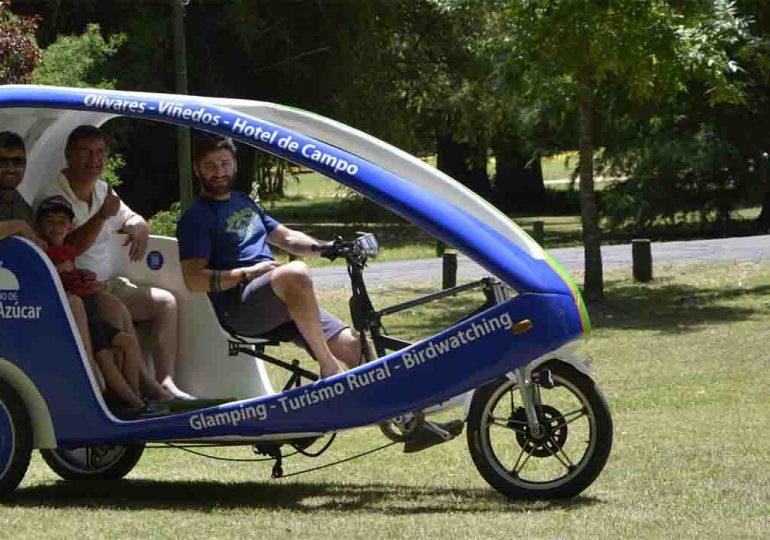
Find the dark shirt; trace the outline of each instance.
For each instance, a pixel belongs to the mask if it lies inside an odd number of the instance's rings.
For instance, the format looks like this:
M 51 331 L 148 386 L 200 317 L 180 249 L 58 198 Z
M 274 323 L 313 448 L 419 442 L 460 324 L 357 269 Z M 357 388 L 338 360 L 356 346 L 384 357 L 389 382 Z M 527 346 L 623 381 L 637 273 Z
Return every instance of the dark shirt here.
M 214 270 L 225 270 L 253 265 L 255 263 L 274 259 L 266 237 L 281 224 L 268 215 L 244 193 L 232 192 L 229 200 L 221 201 L 201 196 L 197 197 L 181 217 L 177 229 L 177 235 L 181 260 L 192 259 L 203 259 L 208 262 L 207 267 Z M 215 308 L 219 309 L 229 295 L 225 291 L 221 293 L 209 293 Z
M 14 191 L 13 197 L 10 204 L 7 203 L 4 197 L 0 197 L 0 221 L 15 220 L 22 220 L 26 222 L 32 227 L 34 227 L 34 221 L 32 208 L 21 196 L 18 192 Z

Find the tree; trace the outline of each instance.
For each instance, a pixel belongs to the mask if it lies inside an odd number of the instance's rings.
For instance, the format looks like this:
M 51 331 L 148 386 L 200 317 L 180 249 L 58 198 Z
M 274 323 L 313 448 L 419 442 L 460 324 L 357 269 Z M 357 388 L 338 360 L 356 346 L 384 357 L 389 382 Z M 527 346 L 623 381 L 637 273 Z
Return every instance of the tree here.
M 688 89 L 687 82 L 695 78 L 706 81 L 709 100 L 738 102 L 741 91 L 728 79 L 732 64 L 725 48 L 741 38 L 746 23 L 736 15 L 734 3 L 726 0 L 679 2 L 659 0 L 539 0 L 489 0 L 499 15 L 496 48 L 499 52 L 503 71 L 510 88 L 554 102 L 567 100 L 577 111 L 577 143 L 579 154 L 580 197 L 585 257 L 584 295 L 591 301 L 603 298 L 603 283 L 599 213 L 594 187 L 594 153 L 596 145 L 596 119 L 601 114 L 603 103 L 596 100 L 603 88 L 621 87 L 630 100 L 640 102 L 661 102 L 671 96 Z
M 39 20 L 34 17 L 20 17 L 10 11 L 10 0 L 0 1 L 0 84 L 22 84 L 28 82 L 33 71 L 41 58 L 41 52 L 35 37 L 35 32 L 38 26 Z
M 74 87 L 88 87 L 115 88 L 115 80 L 105 78 L 103 74 L 106 61 L 118 51 L 119 47 L 127 40 L 124 34 L 111 35 L 106 41 L 102 35 L 98 24 L 88 24 L 84 33 L 79 35 L 61 35 L 43 51 L 41 61 L 33 73 L 31 82 L 44 85 Z

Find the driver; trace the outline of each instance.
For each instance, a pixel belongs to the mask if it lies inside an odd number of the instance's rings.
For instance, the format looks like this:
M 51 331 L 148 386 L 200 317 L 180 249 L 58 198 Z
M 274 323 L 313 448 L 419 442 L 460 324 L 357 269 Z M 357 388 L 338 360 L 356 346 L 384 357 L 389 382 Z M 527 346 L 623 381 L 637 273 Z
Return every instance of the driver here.
M 298 231 L 287 228 L 268 215 L 244 193 L 232 191 L 237 168 L 236 151 L 232 141 L 206 134 L 197 141 L 193 152 L 194 170 L 201 183 L 201 193 L 181 217 L 177 229 L 182 270 L 189 290 L 208 293 L 218 317 L 223 325 L 240 334 L 252 336 L 263 335 L 293 320 L 301 335 L 300 345 L 308 347 L 319 364 L 322 379 L 342 372 L 340 361 L 349 369 L 360 364 L 362 347 L 359 335 L 346 324 L 319 307 L 314 290 L 309 266 L 297 260 L 280 266 L 275 263 L 269 244 L 302 257 L 320 256 L 322 248 L 327 244 Z

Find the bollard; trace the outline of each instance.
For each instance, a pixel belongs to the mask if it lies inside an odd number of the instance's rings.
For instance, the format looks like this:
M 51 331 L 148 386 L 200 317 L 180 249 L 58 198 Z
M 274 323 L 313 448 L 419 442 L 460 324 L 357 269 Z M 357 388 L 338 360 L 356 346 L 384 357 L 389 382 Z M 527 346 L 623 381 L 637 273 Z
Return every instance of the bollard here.
M 442 258 L 442 288 L 445 289 L 455 287 L 457 282 L 457 254 L 452 251 L 444 251 Z
M 533 221 L 533 238 L 539 245 L 544 246 L 544 221 Z
M 632 264 L 634 280 L 640 282 L 648 282 L 652 280 L 652 266 L 651 243 L 649 239 L 632 239 Z

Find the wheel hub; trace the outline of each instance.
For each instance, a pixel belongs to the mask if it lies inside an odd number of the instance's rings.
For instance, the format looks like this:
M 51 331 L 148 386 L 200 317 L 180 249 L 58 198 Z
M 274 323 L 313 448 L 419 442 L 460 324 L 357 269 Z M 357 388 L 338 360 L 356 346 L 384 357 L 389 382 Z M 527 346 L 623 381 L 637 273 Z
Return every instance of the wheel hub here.
M 509 419 L 508 426 L 516 431 L 516 440 L 520 447 L 534 457 L 550 457 L 558 452 L 565 445 L 568 435 L 568 429 L 563 416 L 558 409 L 548 405 L 542 405 L 538 412 L 538 419 L 541 425 L 542 433 L 538 438 L 531 433 L 524 408 L 520 407 L 516 408 Z

